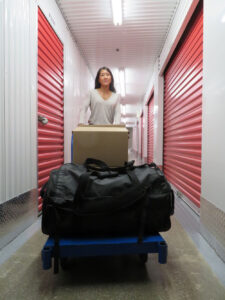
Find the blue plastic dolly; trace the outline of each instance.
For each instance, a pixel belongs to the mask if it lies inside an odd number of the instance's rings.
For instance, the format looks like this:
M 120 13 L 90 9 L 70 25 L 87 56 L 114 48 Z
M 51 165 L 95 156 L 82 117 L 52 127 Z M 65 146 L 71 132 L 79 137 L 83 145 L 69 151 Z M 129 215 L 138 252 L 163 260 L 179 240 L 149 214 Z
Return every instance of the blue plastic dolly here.
M 52 259 L 54 259 L 54 273 L 58 273 L 59 265 L 59 260 L 63 269 L 67 259 L 77 257 L 104 256 L 108 256 L 130 254 L 138 254 L 140 258 L 143 263 L 147 262 L 148 257 L 148 253 L 158 253 L 158 262 L 161 264 L 165 264 L 167 261 L 167 244 L 160 234 L 156 235 L 144 237 L 142 242 L 140 243 L 137 242 L 137 237 L 129 237 L 109 238 L 91 239 L 71 238 L 73 239 L 65 238 L 61 238 L 57 240 L 49 237 L 44 246 L 42 250 L 42 261 L 44 270 L 50 269 L 52 266 Z

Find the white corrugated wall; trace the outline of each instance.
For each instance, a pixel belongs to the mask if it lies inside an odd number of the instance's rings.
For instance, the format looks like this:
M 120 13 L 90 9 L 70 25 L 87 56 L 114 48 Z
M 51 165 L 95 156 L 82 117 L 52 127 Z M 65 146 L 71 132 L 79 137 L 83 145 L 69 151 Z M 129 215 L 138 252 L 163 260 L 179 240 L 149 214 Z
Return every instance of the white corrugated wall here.
M 200 0 L 180 0 L 177 10 L 175 15 L 170 29 L 163 47 L 162 51 L 160 55 L 159 67 L 160 71 L 161 74 L 168 63 L 171 56 L 189 20 L 197 5 L 199 1 Z
M 4 2 L 0 1 L 0 79 L 0 130 L 0 180 L 0 204 L 5 198 L 5 180 L 4 171 L 5 167 L 4 160 L 4 130 Z
M 88 68 L 81 55 L 69 32 L 59 9 L 54 0 L 45 1 L 25 0 L 21 1 L 13 0 L 9 1 L 3 0 L 0 4 L 0 70 L 3 78 L 0 82 L 1 93 L 0 112 L 1 121 L 0 136 L 0 204 L 37 187 L 37 74 L 37 5 L 40 5 L 47 18 L 62 41 L 64 45 L 65 52 L 64 56 L 65 64 L 65 88 L 64 93 L 65 99 L 65 162 L 70 161 L 71 132 L 76 126 L 78 122 L 79 110 L 85 95 L 94 82 Z
M 143 125 L 144 123 L 143 134 L 144 135 L 143 142 L 143 158 L 144 158 L 146 162 L 147 160 L 147 152 L 148 136 L 148 107 L 146 104 L 143 108 L 144 120 Z
M 138 152 L 139 156 L 141 156 L 142 142 L 142 117 L 139 117 L 138 120 Z
M 203 4 L 204 8 L 203 49 L 203 106 L 202 143 L 202 197 L 216 207 L 223 211 L 223 220 L 219 219 L 219 215 L 213 217 L 215 222 L 220 222 L 223 226 L 223 242 L 225 247 L 225 183 L 225 160 L 224 156 L 225 150 L 225 140 L 224 136 L 225 120 L 224 116 L 225 108 L 225 89 L 224 85 L 225 71 L 225 60 L 224 56 L 225 50 L 225 42 L 224 38 L 225 34 L 225 3 L 223 0 L 219 0 L 214 3 L 208 0 L 205 0 Z
M 32 182 L 32 171 L 31 166 L 36 162 L 32 160 L 31 137 L 36 133 L 32 133 L 31 118 L 31 67 L 30 36 L 30 1 L 19 1 L 13 0 L 11 1 L 3 1 L 4 9 L 3 27 L 4 33 L 4 56 L 2 59 L 4 66 L 4 95 L 3 100 L 4 104 L 4 144 L 2 144 L 4 156 L 4 164 L 2 172 L 5 174 L 5 193 L 1 199 L 2 201 L 14 198 L 14 197 L 32 189 L 34 182 Z

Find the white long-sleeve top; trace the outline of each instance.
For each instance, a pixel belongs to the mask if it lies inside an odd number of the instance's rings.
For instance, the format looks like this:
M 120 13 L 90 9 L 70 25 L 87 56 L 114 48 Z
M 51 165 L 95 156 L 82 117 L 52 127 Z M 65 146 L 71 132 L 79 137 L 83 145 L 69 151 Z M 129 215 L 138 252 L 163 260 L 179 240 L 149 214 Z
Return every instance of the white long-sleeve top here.
M 85 99 L 84 103 L 80 112 L 80 118 L 79 123 L 84 124 L 85 122 L 85 115 L 88 108 L 90 106 L 91 114 L 89 119 L 89 123 L 93 125 L 101 125 L 116 124 L 120 124 L 121 115 L 120 108 L 120 96 L 117 94 L 112 92 L 112 95 L 106 100 L 105 101 L 99 93 L 97 89 L 92 89 L 89 93 L 88 97 Z

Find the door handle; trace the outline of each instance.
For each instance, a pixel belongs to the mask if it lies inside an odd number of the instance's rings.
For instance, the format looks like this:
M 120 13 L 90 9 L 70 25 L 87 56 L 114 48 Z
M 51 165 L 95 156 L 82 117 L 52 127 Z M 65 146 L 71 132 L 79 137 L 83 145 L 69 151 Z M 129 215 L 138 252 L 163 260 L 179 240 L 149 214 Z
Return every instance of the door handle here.
M 46 117 L 39 115 L 38 116 L 38 121 L 42 123 L 44 125 L 46 125 L 48 123 L 48 119 Z

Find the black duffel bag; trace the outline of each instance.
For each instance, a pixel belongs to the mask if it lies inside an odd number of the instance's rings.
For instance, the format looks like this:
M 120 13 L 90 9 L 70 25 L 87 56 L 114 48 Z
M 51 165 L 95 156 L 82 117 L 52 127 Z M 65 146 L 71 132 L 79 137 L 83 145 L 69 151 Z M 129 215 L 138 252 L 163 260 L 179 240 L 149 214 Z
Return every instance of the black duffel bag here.
M 173 192 L 163 173 L 154 163 L 134 166 L 134 161 L 126 163 L 123 167 L 115 168 L 109 168 L 104 162 L 93 159 L 87 159 L 85 163 L 81 165 L 71 163 L 65 164 L 58 169 L 51 171 L 50 177 L 48 181 L 43 187 L 41 191 L 41 195 L 43 199 L 42 220 L 42 229 L 43 233 L 53 236 L 88 237 L 108 237 L 130 235 L 137 235 L 141 242 L 143 235 L 152 234 L 163 231 L 169 230 L 171 226 L 170 217 L 174 211 L 174 201 Z

